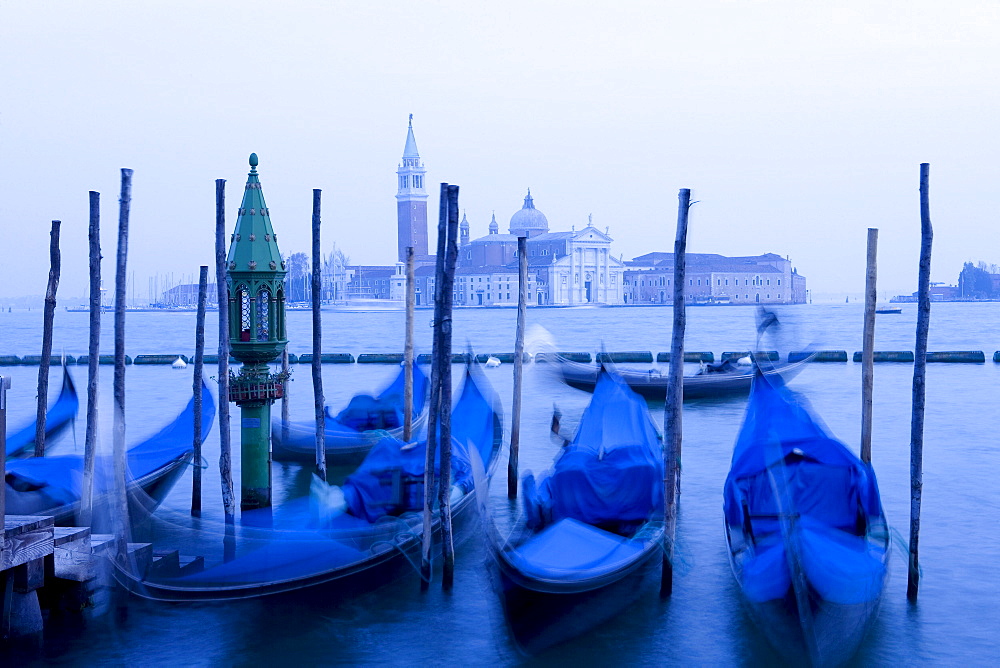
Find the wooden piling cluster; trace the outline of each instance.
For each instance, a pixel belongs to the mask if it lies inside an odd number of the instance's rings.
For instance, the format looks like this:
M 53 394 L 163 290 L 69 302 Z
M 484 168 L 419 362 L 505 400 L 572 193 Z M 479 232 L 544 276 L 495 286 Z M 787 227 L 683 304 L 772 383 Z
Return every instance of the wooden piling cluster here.
M 434 491 L 438 492 L 438 509 L 443 549 L 443 564 L 442 587 L 452 587 L 454 567 L 454 546 L 452 536 L 450 498 L 451 464 L 451 333 L 454 272 L 458 254 L 458 186 L 441 183 L 435 281 L 434 333 L 433 338 L 428 429 L 424 478 L 424 494 L 421 575 L 421 588 L 426 589 L 431 579 L 432 517 Z M 435 458 L 439 461 L 440 472 L 435 481 Z M 441 448 L 440 457 L 436 456 L 437 447 Z

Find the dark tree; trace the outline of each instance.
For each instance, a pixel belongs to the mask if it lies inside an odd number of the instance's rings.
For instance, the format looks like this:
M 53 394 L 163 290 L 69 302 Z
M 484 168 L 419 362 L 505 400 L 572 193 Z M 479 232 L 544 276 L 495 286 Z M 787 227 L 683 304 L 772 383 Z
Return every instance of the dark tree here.
M 967 299 L 988 299 L 993 297 L 992 278 L 984 262 L 980 262 L 978 266 L 970 262 L 965 262 L 958 280 L 961 297 Z
M 288 296 L 288 301 L 295 302 L 300 302 L 309 300 L 308 284 L 310 280 L 310 261 L 308 255 L 302 252 L 297 252 L 289 256 L 286 260 L 286 292 Z

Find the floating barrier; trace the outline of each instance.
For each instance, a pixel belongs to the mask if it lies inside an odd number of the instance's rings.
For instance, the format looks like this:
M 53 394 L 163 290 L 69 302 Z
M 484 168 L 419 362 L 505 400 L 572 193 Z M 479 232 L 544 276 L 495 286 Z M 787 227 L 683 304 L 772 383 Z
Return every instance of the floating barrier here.
M 21 358 L 17 356 L 9 355 L 0 356 L 0 366 L 16 366 L 21 364 Z
M 132 362 L 136 365 L 171 365 L 179 358 L 188 364 L 190 361 L 185 355 L 169 354 L 151 354 L 147 355 L 137 355 Z
M 468 363 L 471 359 L 469 353 L 453 353 L 451 361 L 454 364 L 461 364 Z M 416 363 L 421 364 L 430 364 L 432 360 L 432 355 L 428 353 L 418 354 L 416 358 Z M 402 362 L 402 354 L 400 354 L 399 361 Z M 359 356 L 359 362 L 361 361 Z
M 203 364 L 218 364 L 218 360 L 219 356 L 216 354 L 205 354 L 203 357 Z M 229 364 L 237 364 L 240 362 L 230 355 L 229 360 Z M 191 359 L 193 360 L 193 356 Z
M 115 358 L 113 354 L 99 355 L 99 365 L 113 365 L 115 362 Z M 77 358 L 77 365 L 89 365 L 89 355 L 82 355 Z M 133 364 L 133 359 L 130 355 L 125 355 L 125 364 L 129 365 Z M 173 356 L 168 363 L 172 363 L 176 356 Z
M 501 363 L 508 364 L 513 364 L 515 360 L 515 354 L 511 352 L 509 353 L 500 353 L 480 354 L 476 356 L 477 362 L 482 363 L 486 363 L 486 362 L 490 356 L 497 358 Z M 524 363 L 528 363 L 532 360 L 528 353 L 522 353 L 522 360 Z
M 535 355 L 535 362 L 552 362 L 557 361 L 561 358 L 574 362 L 589 363 L 593 361 L 591 353 L 587 352 L 558 352 L 554 353 L 539 353 Z
M 624 352 L 598 352 L 596 358 L 598 363 L 653 363 L 653 354 L 648 351 L 626 351 Z
M 714 352 L 684 352 L 684 361 L 693 363 L 704 362 L 715 362 Z M 665 363 L 669 362 L 671 356 L 670 352 L 661 352 L 657 354 L 656 361 L 659 363 Z
M 1000 351 L 995 351 L 993 357 L 993 361 L 996 363 L 1000 363 Z
M 723 352 L 720 357 L 720 361 L 724 362 L 730 359 L 740 359 L 744 357 L 748 357 L 752 354 L 749 351 Z M 756 356 L 760 359 L 766 359 L 770 361 L 780 361 L 780 354 L 776 351 L 757 351 Z
M 914 353 L 911 351 L 873 351 L 873 362 L 889 362 L 914 363 Z M 853 355 L 853 361 L 859 364 L 862 360 L 862 351 L 856 351 Z
M 320 357 L 321 364 L 331 363 L 332 364 L 351 364 L 355 363 L 355 359 L 353 355 L 348 353 L 322 353 Z M 303 364 L 311 364 L 314 356 L 310 353 L 300 355 L 296 358 L 298 363 Z M 296 363 L 292 361 L 293 355 L 289 354 L 289 363 Z M 400 354 L 400 361 L 402 361 L 402 357 Z M 358 362 L 362 362 L 361 361 L 359 356 Z
M 399 364 L 403 362 L 404 357 L 404 353 L 364 353 L 357 356 L 357 363 L 362 364 Z M 300 363 L 302 363 L 305 354 L 300 357 Z M 418 360 L 422 355 L 418 356 Z
M 985 355 L 983 351 L 943 351 L 939 352 L 927 352 L 926 362 L 957 363 L 977 363 L 981 364 L 985 363 Z
M 788 362 L 793 363 L 807 359 L 813 355 L 811 362 L 848 362 L 847 352 L 844 350 L 821 350 L 819 351 L 799 351 L 789 352 L 788 357 Z
M 36 366 L 41 364 L 41 355 L 27 355 L 20 358 L 20 365 L 31 365 Z M 60 366 L 62 358 L 61 356 L 52 355 L 51 358 L 51 365 Z M 65 355 L 66 365 L 76 364 L 76 360 L 73 356 Z

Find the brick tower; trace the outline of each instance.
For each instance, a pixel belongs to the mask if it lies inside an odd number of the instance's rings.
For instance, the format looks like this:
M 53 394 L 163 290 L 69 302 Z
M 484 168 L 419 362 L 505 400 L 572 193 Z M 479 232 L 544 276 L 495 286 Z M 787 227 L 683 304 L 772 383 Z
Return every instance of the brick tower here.
M 397 171 L 398 178 L 397 205 L 398 235 L 398 261 L 406 262 L 406 247 L 413 246 L 415 259 L 419 264 L 433 261 L 432 257 L 428 256 L 427 195 L 424 182 L 426 171 L 420 159 L 415 140 L 412 125 L 412 114 L 410 114 L 408 131 L 402 161 Z

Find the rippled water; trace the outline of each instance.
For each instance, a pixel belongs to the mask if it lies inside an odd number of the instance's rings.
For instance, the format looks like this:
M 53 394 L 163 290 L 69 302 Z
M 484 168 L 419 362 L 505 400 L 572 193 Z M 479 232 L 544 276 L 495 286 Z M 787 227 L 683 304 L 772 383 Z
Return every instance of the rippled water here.
M 728 563 L 722 526 L 721 491 L 744 405 L 743 400 L 692 402 L 684 405 L 683 492 L 678 529 L 679 556 L 672 599 L 661 601 L 654 589 L 613 621 L 530 660 L 520 655 L 507 634 L 498 600 L 491 587 L 478 537 L 459 548 L 454 592 L 444 595 L 436 585 L 422 595 L 415 573 L 367 594 L 341 601 L 252 601 L 238 604 L 166 605 L 131 599 L 126 613 L 49 627 L 39 658 L 62 663 L 131 663 L 240 664 L 282 662 L 511 664 L 515 663 L 759 665 L 778 661 L 744 613 Z M 857 664 L 990 664 L 1000 658 L 1000 578 L 997 574 L 1000 454 L 995 425 L 1000 396 L 1000 365 L 937 364 L 928 366 L 921 557 L 923 576 L 918 604 L 906 603 L 906 563 L 897 550 L 879 618 L 856 658 Z M 909 451 L 911 364 L 876 365 L 873 459 L 890 523 L 906 536 L 909 523 Z M 528 320 L 550 331 L 559 350 L 669 350 L 671 309 L 633 308 L 530 310 Z M 544 364 L 526 366 L 521 469 L 546 469 L 556 451 L 547 434 L 553 401 L 563 410 L 565 428 L 571 429 L 590 396 L 555 383 Z M 806 395 L 832 431 L 856 450 L 860 431 L 860 364 L 812 364 L 791 385 Z M 191 372 L 132 365 L 127 372 L 127 425 L 130 442 L 153 432 L 174 416 L 190 395 Z M 862 307 L 852 304 L 792 306 L 779 313 L 782 329 L 770 347 L 784 354 L 813 342 L 825 348 L 860 350 Z M 929 350 L 984 350 L 989 361 L 1000 340 L 994 335 L 1000 304 L 934 304 Z M 329 352 L 396 352 L 402 349 L 402 313 L 355 314 L 324 312 L 324 349 Z M 750 307 L 689 308 L 687 350 L 745 350 L 752 345 L 754 317 Z M 192 314 L 129 313 L 127 343 L 128 353 L 192 353 L 195 321 Z M 459 310 L 455 319 L 455 349 L 469 342 L 480 352 L 513 350 L 514 310 Z M 326 365 L 323 370 L 327 402 L 338 407 L 357 391 L 377 389 L 395 370 L 382 365 Z M 38 354 L 41 310 L 0 314 L 0 354 Z M 157 513 L 156 539 L 180 541 L 190 499 L 189 471 Z M 0 368 L 13 377 L 7 422 L 13 428 L 32 418 L 37 367 Z M 878 316 L 876 350 L 913 350 L 915 308 L 905 305 L 903 315 Z M 55 349 L 74 355 L 86 353 L 87 313 L 58 313 Z M 217 476 L 218 438 L 215 430 L 206 445 L 205 523 L 222 517 Z M 310 419 L 312 408 L 310 370 L 297 366 L 291 395 L 293 418 Z M 290 352 L 309 353 L 309 312 L 289 312 Z M 275 499 L 285 498 L 308 479 L 296 466 L 275 465 Z M 104 443 L 110 444 L 111 366 L 100 368 Z M 510 364 L 486 372 L 509 410 L 512 381 Z M 54 447 L 55 452 L 83 451 L 83 420 Z M 429 352 L 431 313 L 422 310 L 417 317 L 418 348 Z M 510 517 L 503 479 L 491 488 L 492 512 Z M 104 353 L 113 351 L 110 314 L 105 320 Z M 77 385 L 84 392 L 86 367 L 74 368 Z M 214 322 L 210 313 L 208 348 L 214 347 Z M 662 424 L 662 406 L 653 407 L 655 423 Z M 52 373 L 52 393 L 58 392 L 58 373 Z

